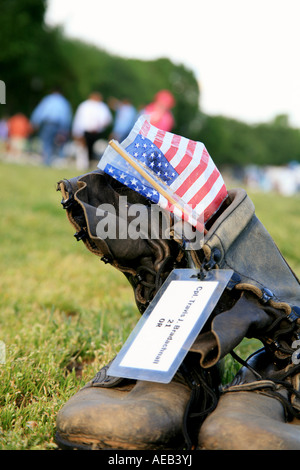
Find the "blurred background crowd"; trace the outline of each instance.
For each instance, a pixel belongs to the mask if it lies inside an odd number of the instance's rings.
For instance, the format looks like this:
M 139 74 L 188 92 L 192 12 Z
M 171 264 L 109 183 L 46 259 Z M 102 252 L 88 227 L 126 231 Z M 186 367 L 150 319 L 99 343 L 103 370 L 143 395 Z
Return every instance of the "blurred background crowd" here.
M 38 163 L 47 166 L 75 165 L 79 172 L 94 168 L 111 138 L 122 141 L 141 112 L 149 114 L 154 125 L 194 140 L 203 142 L 219 169 L 230 178 L 265 191 L 274 190 L 284 195 L 300 193 L 300 130 L 290 124 L 288 115 L 277 115 L 269 122 L 250 124 L 221 115 L 208 115 L 203 112 L 201 106 L 201 85 L 194 72 L 185 65 L 172 63 L 171 59 L 141 60 L 116 56 L 96 46 L 66 36 L 60 27 L 50 27 L 44 22 L 48 3 L 43 0 L 2 0 L 0 7 L 1 53 L 0 60 L 0 80 L 5 83 L 6 99 L 5 104 L 0 104 L 0 159 L 16 162 Z
M 161 90 L 156 93 L 154 100 L 139 111 L 128 98 L 118 99 L 111 96 L 106 104 L 100 91 L 92 91 L 85 100 L 80 103 L 74 113 L 70 103 L 58 88 L 43 97 L 28 117 L 20 111 L 9 117 L 2 117 L 0 127 L 1 151 L 12 161 L 25 161 L 25 157 L 33 157 L 38 162 L 46 166 L 62 166 L 69 162 L 75 164 L 78 170 L 89 170 L 98 162 L 108 143 L 108 139 L 115 139 L 121 143 L 127 136 L 141 113 L 147 114 L 154 126 L 166 131 L 171 131 L 174 126 L 174 118 L 171 110 L 175 105 L 175 100 L 171 92 L 167 90 Z

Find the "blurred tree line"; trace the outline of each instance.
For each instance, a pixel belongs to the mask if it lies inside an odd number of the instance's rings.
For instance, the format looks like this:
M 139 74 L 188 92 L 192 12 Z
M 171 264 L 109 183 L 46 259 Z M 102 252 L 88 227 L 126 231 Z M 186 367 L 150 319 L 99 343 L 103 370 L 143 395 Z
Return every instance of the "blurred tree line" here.
M 300 130 L 290 127 L 287 116 L 277 116 L 273 122 L 251 125 L 222 116 L 210 116 L 203 114 L 199 108 L 199 86 L 194 74 L 183 65 L 176 65 L 166 58 L 150 61 L 121 58 L 99 48 L 81 41 L 67 38 L 60 28 L 48 28 L 44 20 L 47 4 L 47 0 L 0 0 L 0 32 L 1 36 L 0 77 L 6 84 L 6 105 L 2 105 L 0 112 L 10 115 L 20 111 L 29 116 L 39 100 L 53 88 L 58 87 L 71 103 L 74 111 L 92 90 L 99 90 L 106 101 L 112 96 L 120 99 L 128 97 L 138 109 L 151 102 L 155 93 L 160 89 L 167 88 L 173 93 L 176 99 L 176 106 L 173 110 L 176 122 L 174 132 L 192 139 L 203 141 L 217 165 L 228 164 L 238 165 L 255 164 L 281 165 L 294 160 L 300 161 Z
M 205 116 L 199 112 L 198 122 L 195 126 L 199 127 L 198 137 L 200 141 L 204 142 L 217 165 L 223 164 L 242 166 L 254 164 L 259 165 L 285 165 L 292 161 L 296 161 L 300 162 L 300 130 L 290 126 L 288 116 L 284 115 L 277 116 L 270 122 L 251 125 L 221 116 Z

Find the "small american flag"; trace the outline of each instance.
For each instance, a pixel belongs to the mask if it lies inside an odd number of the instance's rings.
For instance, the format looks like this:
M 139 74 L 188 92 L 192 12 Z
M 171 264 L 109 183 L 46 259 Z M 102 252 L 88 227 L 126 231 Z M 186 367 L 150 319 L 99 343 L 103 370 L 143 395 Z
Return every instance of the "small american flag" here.
M 203 143 L 197 142 L 159 129 L 150 124 L 147 116 L 141 116 L 135 124 L 129 135 L 120 145 L 152 175 L 153 175 L 168 192 L 183 204 L 189 206 L 197 216 L 197 219 L 207 222 L 218 209 L 227 196 L 227 190 L 221 175 L 207 151 Z M 125 185 L 138 192 L 152 202 L 163 208 L 176 213 L 172 204 L 153 187 L 113 149 L 108 147 L 98 165 L 100 169 Z

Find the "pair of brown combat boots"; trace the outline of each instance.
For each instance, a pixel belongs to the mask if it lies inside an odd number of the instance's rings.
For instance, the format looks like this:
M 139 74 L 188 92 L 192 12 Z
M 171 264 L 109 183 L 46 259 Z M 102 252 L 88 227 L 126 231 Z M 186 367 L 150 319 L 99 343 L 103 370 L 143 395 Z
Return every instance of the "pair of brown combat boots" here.
M 201 249 L 187 252 L 179 242 L 173 239 L 103 240 L 97 236 L 97 207 L 104 202 L 118 207 L 119 196 L 127 196 L 129 204 L 148 204 L 143 197 L 97 170 L 77 178 L 59 182 L 58 188 L 62 193 L 62 203 L 69 220 L 76 230 L 76 238 L 84 243 L 89 250 L 124 273 L 133 288 L 138 309 L 143 313 L 173 268 L 194 268 L 207 272 L 214 269 L 231 269 L 234 273 L 205 326 L 191 347 L 171 382 L 162 383 L 107 376 L 106 366 L 89 383 L 67 402 L 58 414 L 56 440 L 61 449 L 124 449 L 144 450 L 148 449 L 177 450 L 181 449 L 234 450 L 300 449 L 300 425 L 299 362 L 297 351 L 300 328 L 300 286 L 299 281 L 282 256 L 268 233 L 256 216 L 254 206 L 244 190 L 240 189 L 229 191 L 227 200 L 207 229 Z M 243 366 L 231 384 L 222 384 L 222 361 L 245 337 L 259 339 L 263 346 Z

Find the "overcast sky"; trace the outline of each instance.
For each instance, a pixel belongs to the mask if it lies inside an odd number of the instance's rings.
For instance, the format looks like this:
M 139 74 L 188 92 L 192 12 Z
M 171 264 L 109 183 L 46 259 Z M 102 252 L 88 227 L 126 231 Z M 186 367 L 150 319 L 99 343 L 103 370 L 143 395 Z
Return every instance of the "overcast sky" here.
M 63 25 L 66 35 L 79 38 L 103 48 L 110 52 L 126 57 L 135 57 L 141 59 L 153 59 L 161 57 L 168 57 L 175 63 L 182 63 L 193 70 L 201 86 L 201 99 L 200 104 L 203 111 L 210 115 L 221 114 L 251 123 L 269 121 L 278 114 L 288 114 L 293 125 L 300 127 L 300 0 L 151 0 L 147 2 L 140 0 L 49 0 L 46 21 L 51 25 Z

